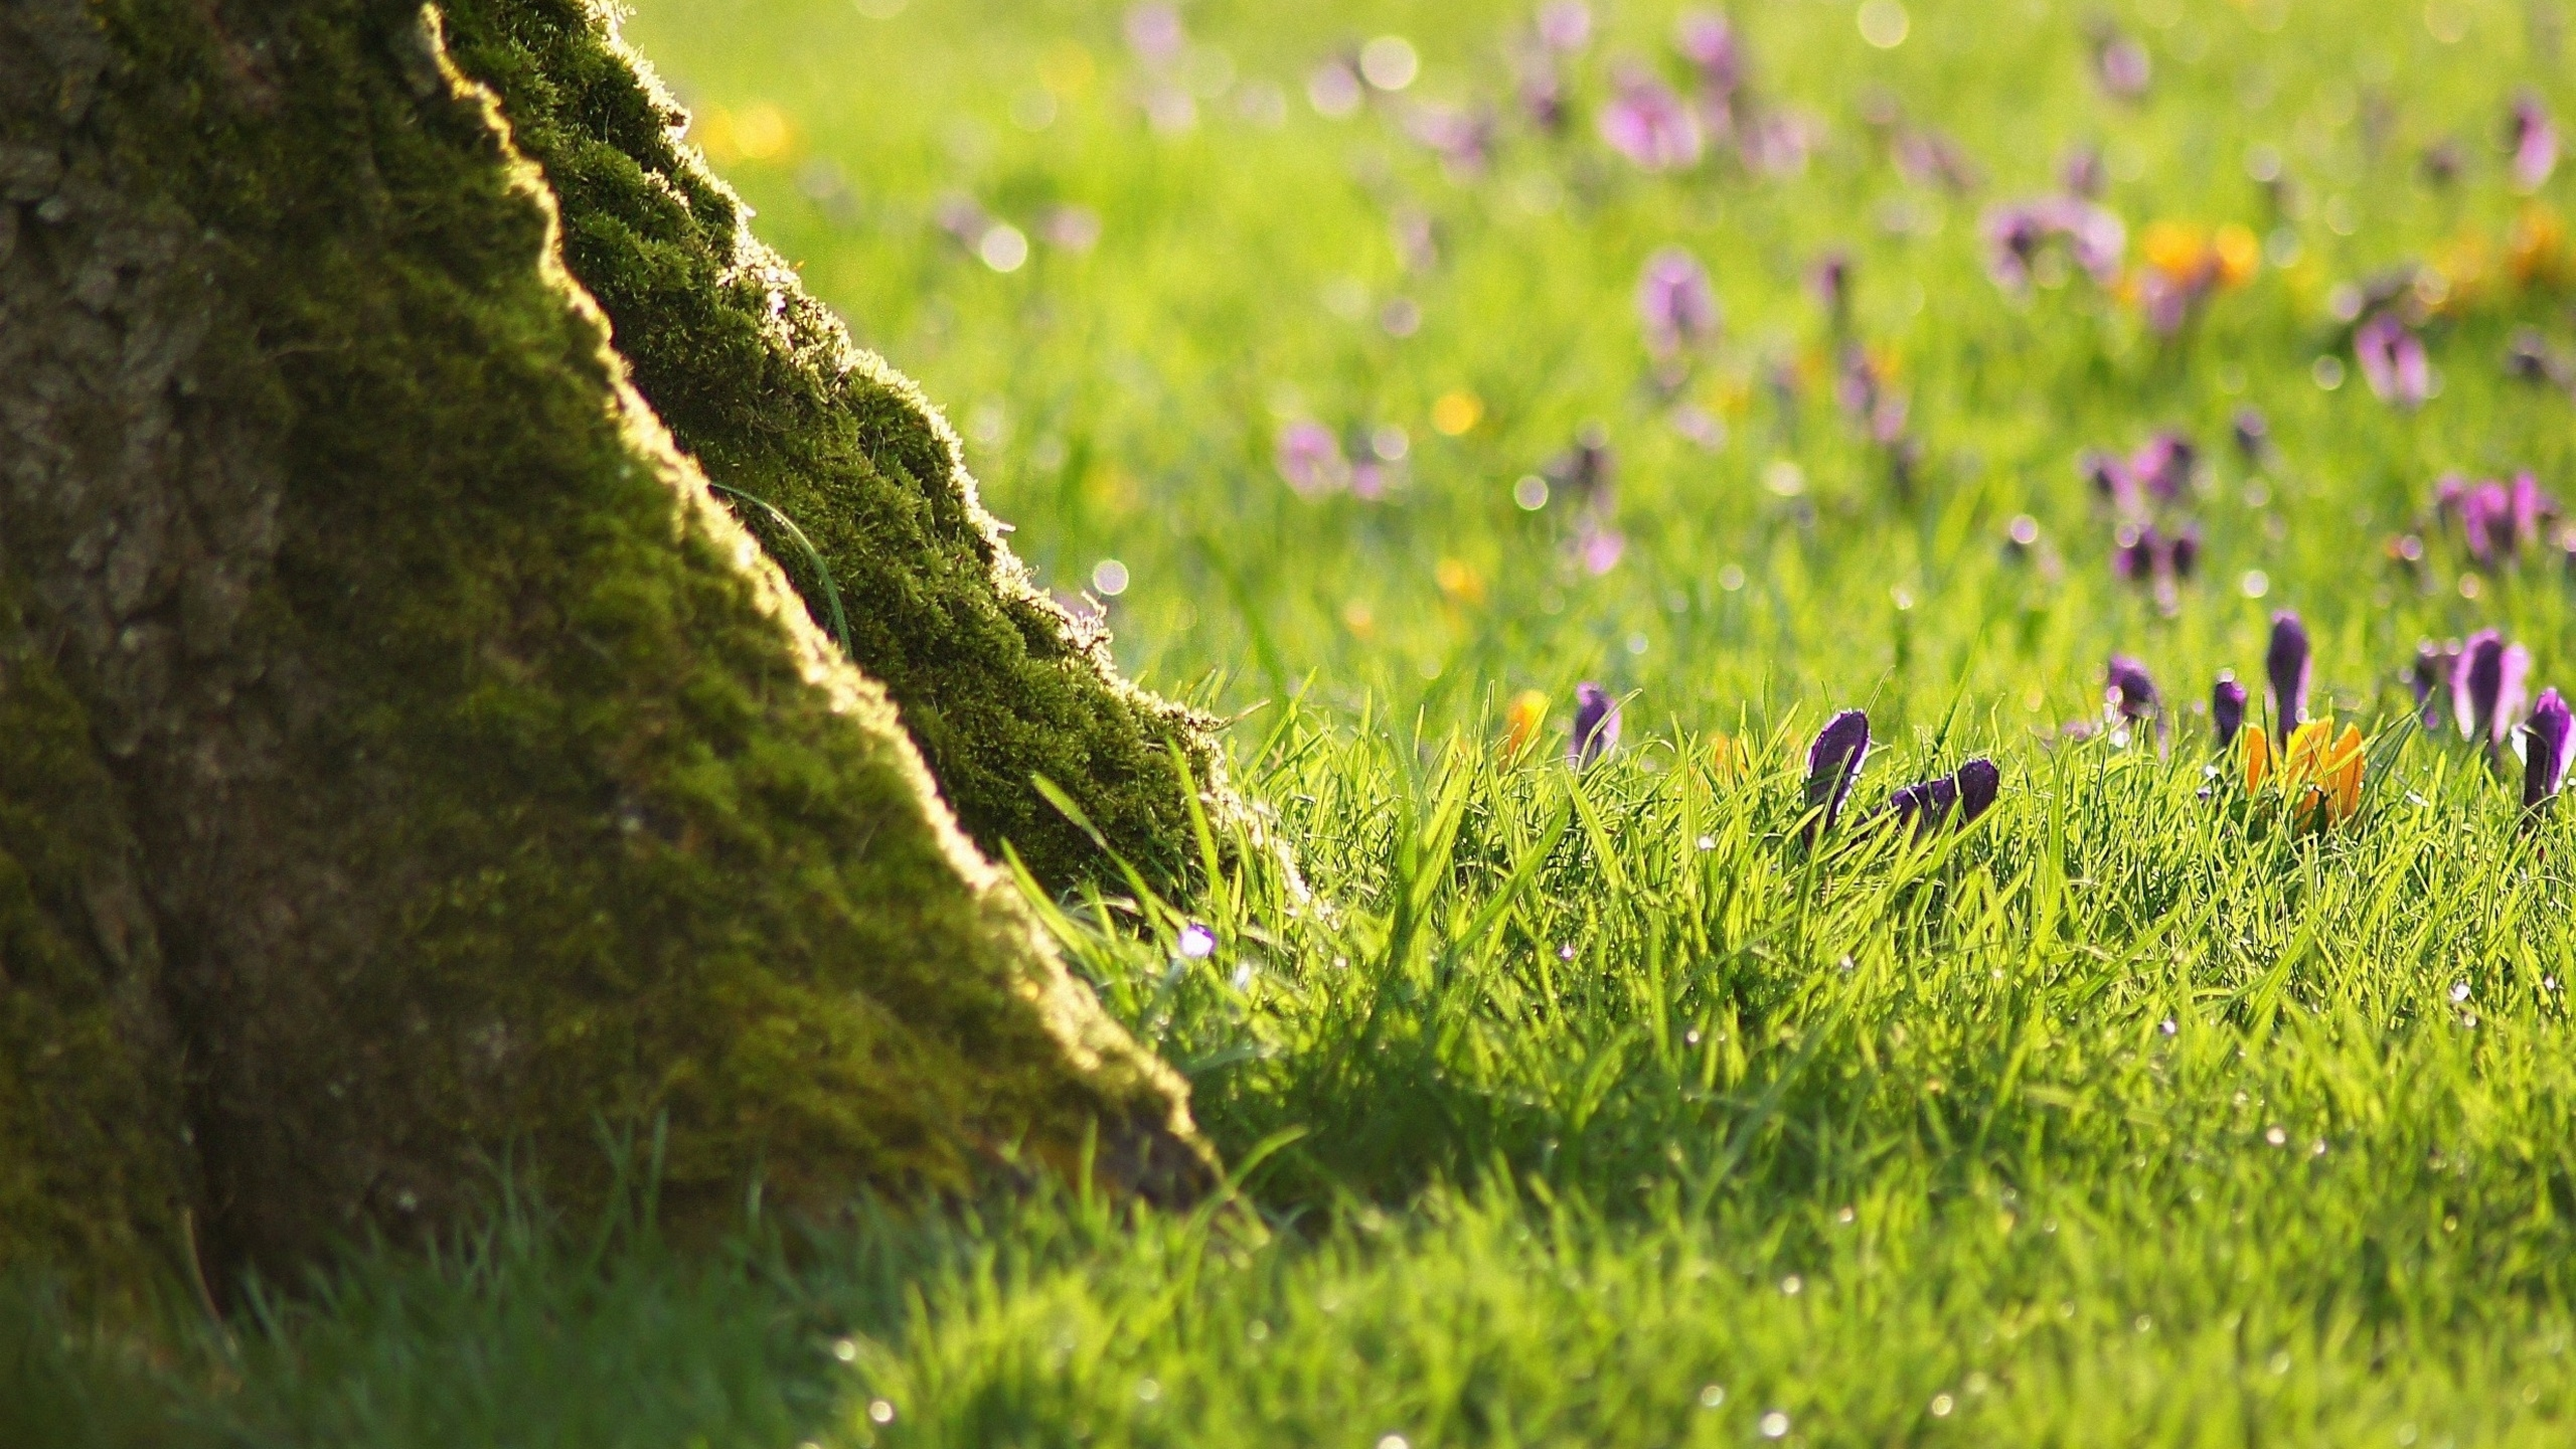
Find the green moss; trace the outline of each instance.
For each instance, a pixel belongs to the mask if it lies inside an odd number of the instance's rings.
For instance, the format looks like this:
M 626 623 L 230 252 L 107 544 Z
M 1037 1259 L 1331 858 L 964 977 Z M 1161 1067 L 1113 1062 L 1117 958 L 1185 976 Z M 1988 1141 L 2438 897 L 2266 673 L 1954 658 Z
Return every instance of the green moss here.
M 226 931 L 244 899 L 186 902 L 193 960 L 161 983 L 186 1059 L 213 1258 L 288 1272 L 343 1235 L 376 1228 L 403 1239 L 469 1221 L 500 1158 L 577 1213 L 608 1188 L 600 1131 L 664 1133 L 663 1215 L 684 1234 L 733 1221 L 755 1182 L 769 1205 L 827 1213 L 861 1189 L 946 1190 L 1006 1161 L 1070 1169 L 1096 1138 L 1112 1179 L 1142 1193 L 1187 1196 L 1206 1178 L 1176 1077 L 1127 1039 L 1058 963 L 1013 893 L 956 829 L 881 688 L 842 658 L 630 388 L 598 313 L 555 263 L 552 200 L 482 94 L 433 68 L 420 18 L 365 0 L 206 8 L 189 0 L 127 0 L 101 9 L 119 64 L 91 118 L 123 194 L 149 193 L 209 244 L 211 369 L 263 401 L 246 415 L 284 480 L 274 572 L 243 617 L 241 651 L 277 663 L 240 710 L 274 720 L 275 789 L 236 802 L 259 825 L 241 896 L 275 891 L 305 924 L 248 953 Z M 200 863 L 176 840 L 144 866 L 179 877 Z M 46 1087 L 32 1110 L 48 1122 L 77 1104 Z M 152 1160 L 116 1143 L 119 1172 Z
M 748 233 L 740 204 L 676 135 L 683 115 L 616 39 L 605 7 L 585 0 L 455 0 L 448 11 L 461 68 L 496 88 L 517 136 L 561 197 L 569 267 L 606 310 L 640 389 L 710 477 L 778 507 L 808 535 L 849 601 L 850 655 L 886 685 L 963 825 L 990 852 L 1010 841 L 1041 880 L 1061 889 L 1103 873 L 1097 848 L 1031 787 L 1034 774 L 1063 785 L 1113 847 L 1160 882 L 1177 878 L 1190 856 L 1187 805 L 1166 748 L 1177 740 L 1212 801 L 1225 802 L 1206 719 L 1134 689 L 1117 676 L 1102 637 L 1034 588 L 978 501 L 954 435 L 912 384 L 852 345 L 840 321 L 807 295 L 790 267 Z M 829 620 L 822 586 L 793 548 L 778 551 L 819 622 Z
M 95 1296 L 146 1297 L 183 1262 L 189 1175 L 176 1098 L 177 1076 L 151 988 L 159 953 L 127 872 L 133 846 L 119 818 L 116 789 L 94 756 L 88 722 L 28 633 L 14 604 L 0 597 L 0 792 L 0 1262 L 50 1262 Z

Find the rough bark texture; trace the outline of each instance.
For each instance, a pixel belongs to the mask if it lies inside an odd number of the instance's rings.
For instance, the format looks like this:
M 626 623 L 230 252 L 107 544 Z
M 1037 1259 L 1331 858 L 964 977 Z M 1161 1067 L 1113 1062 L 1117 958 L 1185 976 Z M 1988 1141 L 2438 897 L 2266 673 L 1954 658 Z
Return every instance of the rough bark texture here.
M 147 1274 L 150 1254 L 283 1271 L 361 1230 L 408 1237 L 462 1220 L 501 1153 L 575 1210 L 606 1186 L 598 1132 L 666 1124 L 664 1215 L 682 1225 L 725 1221 L 758 1179 L 769 1203 L 823 1212 L 861 1187 L 954 1187 L 1010 1153 L 1069 1167 L 1095 1135 L 1105 1175 L 1147 1195 L 1186 1197 L 1206 1178 L 1178 1082 L 1103 1016 L 941 805 L 882 688 L 843 659 L 632 388 L 598 311 L 560 265 L 552 193 L 513 148 L 499 106 L 450 66 L 435 17 L 396 0 L 12 0 L 0 10 L 0 718 L 0 1256 L 64 1256 L 106 1278 Z
M 1231 809 L 1206 719 L 1132 688 L 1117 676 L 1098 627 L 1078 623 L 1031 583 L 978 498 L 954 434 L 913 385 L 853 346 L 840 320 L 805 293 L 795 271 L 747 230 L 742 205 L 678 136 L 686 118 L 642 63 L 617 42 L 607 11 L 593 0 L 447 0 L 450 40 L 460 69 L 497 90 L 520 146 L 542 166 L 561 201 L 567 265 L 608 314 L 639 389 L 710 478 L 779 508 L 810 540 L 842 591 L 865 604 L 844 611 L 851 656 L 887 687 L 963 826 L 989 852 L 1010 841 L 1040 881 L 1060 889 L 1099 877 L 1108 865 L 1090 839 L 1031 787 L 1042 774 L 1067 790 L 1112 847 L 1160 884 L 1183 875 L 1191 836 L 1185 794 L 1166 742 L 1181 745 L 1194 781 L 1220 814 Z M 834 624 L 820 580 L 756 508 L 736 511 L 771 544 L 820 625 Z

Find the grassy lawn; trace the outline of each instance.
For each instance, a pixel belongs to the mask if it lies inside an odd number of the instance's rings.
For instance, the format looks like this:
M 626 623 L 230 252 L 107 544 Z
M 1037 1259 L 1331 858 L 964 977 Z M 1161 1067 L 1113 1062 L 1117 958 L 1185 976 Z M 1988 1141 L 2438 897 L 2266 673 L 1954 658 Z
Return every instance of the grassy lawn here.
M 63 1336 L 38 1286 L 1 1288 L 0 1425 L 42 1444 L 784 1445 L 2566 1444 L 2576 1432 L 2575 806 L 2525 812 L 2523 741 L 2463 743 L 2445 670 L 2428 730 L 2409 685 L 2420 646 L 2496 630 L 2530 654 L 2529 694 L 2576 680 L 2568 519 L 2492 517 L 2473 485 L 2521 473 L 2576 502 L 2575 170 L 2506 149 L 2516 97 L 2576 113 L 2563 0 L 1775 0 L 1737 6 L 1730 53 L 1685 60 L 1669 0 L 1557 9 L 1553 51 L 1519 4 L 1195 1 L 1179 17 L 1061 0 L 644 0 L 628 31 L 698 114 L 697 135 L 856 334 L 944 402 L 1015 545 L 1049 585 L 1106 611 L 1129 669 L 1233 716 L 1238 778 L 1274 811 L 1298 870 L 1258 860 L 1198 902 L 1056 902 L 1053 923 L 1117 1014 L 1186 1071 L 1237 1191 L 1197 1216 L 1135 1218 L 1069 1190 L 918 1217 L 869 1208 L 827 1229 L 759 1222 L 714 1260 L 666 1249 L 645 1217 L 599 1227 L 518 1209 L 438 1263 L 382 1255 L 222 1336 L 184 1325 L 148 1350 Z M 2252 790 L 2207 701 L 2232 670 L 2266 726 L 2266 650 L 2286 609 L 2314 643 L 2309 712 L 2359 726 L 2358 793 Z M 1808 810 L 1809 740 L 1856 707 L 1876 742 L 1832 829 Z M 1983 755 L 2002 769 L 1992 811 L 1906 829 L 1889 797 Z M 1620 700 L 1617 746 L 1569 769 L 1579 684 Z M 2104 700 L 2113 655 L 2142 663 L 2160 703 L 2124 718 Z M 1527 102 L 1542 68 L 1558 87 L 1553 130 Z M 2147 455 L 2166 429 L 2195 445 L 2176 468 Z M 2035 246 L 1998 253 L 2017 212 Z

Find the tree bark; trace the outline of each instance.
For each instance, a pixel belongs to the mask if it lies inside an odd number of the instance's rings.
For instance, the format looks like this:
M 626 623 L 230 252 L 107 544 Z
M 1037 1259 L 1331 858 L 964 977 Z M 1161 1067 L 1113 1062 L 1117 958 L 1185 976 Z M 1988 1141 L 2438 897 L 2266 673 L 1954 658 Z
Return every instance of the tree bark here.
M 0 1256 L 66 1257 L 102 1283 L 149 1279 L 154 1260 L 284 1272 L 364 1230 L 411 1238 L 471 1220 L 498 1161 L 577 1212 L 610 1188 L 600 1133 L 659 1131 L 664 1218 L 687 1231 L 721 1225 L 747 1200 L 824 1213 L 860 1189 L 955 1189 L 1003 1161 L 1069 1169 L 1096 1146 L 1102 1175 L 1148 1197 L 1187 1198 L 1208 1180 L 1179 1081 L 1100 1013 L 942 803 L 884 688 L 843 656 L 636 389 L 592 298 L 565 269 L 554 192 L 514 146 L 501 102 L 451 63 L 437 13 L 389 0 L 15 0 L 0 12 L 0 725 L 0 1003 Z M 791 331 L 752 336 L 811 385 L 807 422 L 906 391 L 853 354 L 798 352 Z M 960 482 L 952 441 L 917 411 L 916 513 Z M 918 569 L 962 594 L 956 540 L 989 537 L 971 499 Z M 846 581 L 867 610 L 907 578 L 888 556 Z M 838 458 L 883 509 L 897 481 L 861 447 Z M 713 307 L 687 287 L 636 304 Z M 521 8 L 489 0 L 473 10 L 488 25 Z

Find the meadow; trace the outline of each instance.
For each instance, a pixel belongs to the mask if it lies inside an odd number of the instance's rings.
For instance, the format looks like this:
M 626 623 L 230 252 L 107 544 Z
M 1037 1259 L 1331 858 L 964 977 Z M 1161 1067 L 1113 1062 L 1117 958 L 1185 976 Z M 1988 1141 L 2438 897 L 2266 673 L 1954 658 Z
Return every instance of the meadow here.
M 520 1200 L 438 1258 L 378 1252 L 224 1330 L 182 1322 L 149 1348 L 70 1335 L 31 1283 L 0 1316 L 0 1380 L 29 1444 L 671 1445 L 2564 1444 L 2576 1429 L 2575 806 L 2531 800 L 2534 698 L 2573 686 L 2576 490 L 2576 166 L 2555 165 L 2571 17 L 2559 0 L 1771 0 L 1721 16 L 1660 1 L 1136 6 L 1036 0 L 642 0 L 627 30 L 695 113 L 694 134 L 814 289 L 949 411 L 992 506 L 1045 584 L 1107 618 L 1128 671 L 1230 718 L 1235 777 L 1294 862 L 1211 838 L 1205 894 L 1043 901 L 1050 926 L 1122 1020 L 1182 1069 L 1232 1176 L 1224 1199 L 1185 1215 L 1126 1210 L 1072 1185 L 927 1212 L 866 1204 L 826 1228 L 755 1220 L 712 1262 L 659 1241 L 642 1147 L 632 1213 L 567 1224 Z M 2304 713 L 2358 733 L 2247 775 L 2254 732 L 2278 758 L 2302 704 L 2266 673 L 2287 610 L 2311 646 Z M 1981 757 L 2001 769 L 1990 810 L 1894 800 Z M 1861 709 L 1873 742 L 1854 780 L 1809 753 L 1829 718 Z M 2224 742 L 2214 687 L 2245 688 L 2246 727 Z

